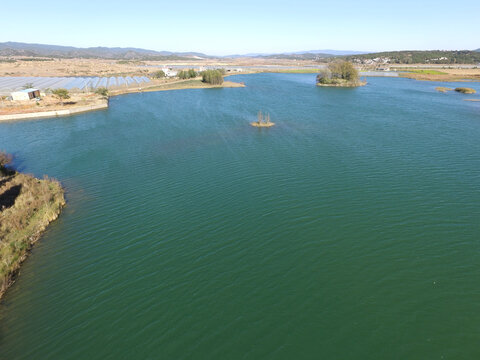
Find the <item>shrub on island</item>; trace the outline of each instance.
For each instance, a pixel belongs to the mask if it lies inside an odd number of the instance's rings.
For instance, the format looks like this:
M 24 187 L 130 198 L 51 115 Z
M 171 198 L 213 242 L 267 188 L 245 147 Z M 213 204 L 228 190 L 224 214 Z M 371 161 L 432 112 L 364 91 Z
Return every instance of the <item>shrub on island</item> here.
M 327 68 L 321 70 L 317 77 L 317 86 L 327 86 L 350 87 L 362 86 L 367 83 L 360 80 L 358 71 L 351 62 L 345 61 L 336 61 L 328 64 Z
M 455 88 L 455 91 L 458 92 L 465 94 L 475 94 L 476 92 L 477 91 L 471 88 L 459 87 L 460 88 Z

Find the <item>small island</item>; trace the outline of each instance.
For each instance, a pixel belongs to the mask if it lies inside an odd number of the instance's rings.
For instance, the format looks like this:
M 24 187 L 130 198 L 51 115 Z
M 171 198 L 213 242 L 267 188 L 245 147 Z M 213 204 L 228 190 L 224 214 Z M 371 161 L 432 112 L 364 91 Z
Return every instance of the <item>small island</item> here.
M 18 275 L 21 263 L 27 258 L 33 245 L 39 238 L 48 225 L 57 218 L 65 204 L 64 191 L 59 182 L 45 176 L 42 180 L 29 175 L 23 174 L 6 167 L 13 159 L 6 153 L 0 152 L 0 283 L 0 298 L 15 281 Z
M 454 90 L 452 88 L 444 87 L 436 87 L 436 90 L 440 92 L 445 93 L 449 91 L 450 91 Z
M 250 122 L 251 126 L 258 127 L 271 127 L 275 125 L 275 123 L 271 122 L 270 119 L 270 115 L 267 113 L 264 117 L 261 111 L 260 110 L 257 116 L 258 121 L 256 122 Z
M 475 94 L 476 92 L 476 90 L 471 88 L 461 87 L 455 88 L 455 91 L 458 92 L 465 94 Z
M 367 81 L 361 81 L 359 77 L 359 72 L 351 62 L 345 61 L 335 61 L 328 64 L 326 68 L 321 70 L 317 77 L 317 86 L 328 87 L 357 87 L 366 85 Z

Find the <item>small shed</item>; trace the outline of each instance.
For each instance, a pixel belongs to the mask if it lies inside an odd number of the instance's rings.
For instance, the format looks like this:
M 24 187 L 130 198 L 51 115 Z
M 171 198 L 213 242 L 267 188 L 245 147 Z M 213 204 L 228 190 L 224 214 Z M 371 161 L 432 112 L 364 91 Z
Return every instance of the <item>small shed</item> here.
M 39 89 L 29 88 L 30 89 L 19 90 L 21 91 L 12 92 L 11 95 L 13 100 L 28 100 L 40 97 L 40 93 Z

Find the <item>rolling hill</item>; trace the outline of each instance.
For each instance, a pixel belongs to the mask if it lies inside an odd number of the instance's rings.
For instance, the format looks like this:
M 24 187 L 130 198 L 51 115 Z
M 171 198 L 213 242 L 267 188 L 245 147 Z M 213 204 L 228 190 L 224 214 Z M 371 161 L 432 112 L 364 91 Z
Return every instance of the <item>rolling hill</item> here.
M 170 58 L 174 57 L 185 58 L 208 58 L 205 54 L 193 52 L 181 52 L 157 51 L 138 48 L 102 47 L 76 48 L 78 47 L 39 44 L 34 44 L 15 42 L 5 42 L 0 44 L 0 56 L 25 56 L 67 58 L 92 58 L 115 59 L 123 59 L 127 60 L 140 59 Z

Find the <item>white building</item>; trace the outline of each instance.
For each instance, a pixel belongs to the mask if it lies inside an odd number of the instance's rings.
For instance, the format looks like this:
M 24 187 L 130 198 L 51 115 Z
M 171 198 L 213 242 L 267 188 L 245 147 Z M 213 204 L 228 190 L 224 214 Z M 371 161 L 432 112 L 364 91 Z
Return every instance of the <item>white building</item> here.
M 163 69 L 162 67 L 162 70 L 165 74 L 166 77 L 173 77 L 177 76 L 177 71 L 173 70 L 174 69 L 164 67 Z
M 38 89 L 30 88 L 29 89 L 19 90 L 21 91 L 12 92 L 11 95 L 13 100 L 29 100 L 40 97 L 40 92 Z

